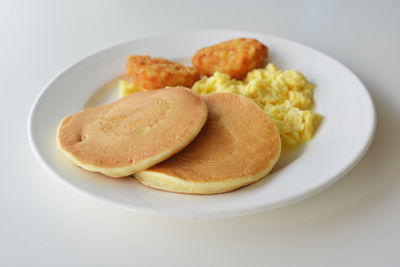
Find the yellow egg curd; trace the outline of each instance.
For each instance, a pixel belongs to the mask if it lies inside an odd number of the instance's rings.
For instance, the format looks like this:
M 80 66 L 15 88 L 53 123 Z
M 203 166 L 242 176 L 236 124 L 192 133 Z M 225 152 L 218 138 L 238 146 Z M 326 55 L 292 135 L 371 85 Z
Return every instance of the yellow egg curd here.
M 303 74 L 296 70 L 288 70 L 282 71 L 273 64 L 269 63 L 264 69 L 256 69 L 248 73 L 246 79 L 243 81 L 232 79 L 227 74 L 216 72 L 210 77 L 205 77 L 194 84 L 192 89 L 201 95 L 220 92 L 230 92 L 239 94 L 250 98 L 264 110 L 273 120 L 279 131 L 283 146 L 292 146 L 310 140 L 313 136 L 322 119 L 322 115 L 312 111 L 313 107 L 313 91 L 315 86 L 307 80 Z

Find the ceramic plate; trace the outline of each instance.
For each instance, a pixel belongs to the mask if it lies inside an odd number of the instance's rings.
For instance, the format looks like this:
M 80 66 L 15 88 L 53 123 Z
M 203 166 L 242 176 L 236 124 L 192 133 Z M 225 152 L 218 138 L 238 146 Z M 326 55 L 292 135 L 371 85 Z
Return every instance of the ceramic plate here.
M 348 69 L 339 62 L 320 52 L 298 43 L 269 35 L 255 33 L 232 31 L 207 30 L 170 34 L 132 41 L 103 50 L 85 58 L 67 68 L 48 84 L 37 98 L 31 111 L 28 129 L 30 142 L 37 157 L 44 166 L 63 182 L 88 195 L 126 209 L 154 214 L 179 217 L 204 218 L 236 216 L 268 210 L 289 204 L 312 195 L 335 182 L 354 166 L 365 153 L 373 137 L 376 121 L 375 111 L 369 93 L 357 77 Z M 148 54 L 173 60 L 189 65 L 191 57 L 199 48 L 237 37 L 248 37 L 255 38 L 268 46 L 270 50 L 268 61 L 274 63 L 281 69 L 298 69 L 312 82 L 317 85 L 315 92 L 315 111 L 323 114 L 324 118 L 314 138 L 303 147 L 282 160 L 270 175 L 256 183 L 236 191 L 223 194 L 206 196 L 177 194 L 153 190 L 143 186 L 132 178 L 115 179 L 106 177 L 100 174 L 88 172 L 70 164 L 58 150 L 56 143 L 57 126 L 63 117 L 81 110 L 85 107 L 93 106 L 117 100 L 116 80 L 125 72 L 125 61 L 128 56 L 134 54 Z

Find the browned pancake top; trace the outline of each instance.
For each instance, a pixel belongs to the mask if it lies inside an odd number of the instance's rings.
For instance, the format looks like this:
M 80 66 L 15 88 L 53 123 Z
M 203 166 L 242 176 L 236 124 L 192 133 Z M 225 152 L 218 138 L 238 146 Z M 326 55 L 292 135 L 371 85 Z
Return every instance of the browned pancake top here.
M 208 118 L 206 124 L 194 141 L 179 153 L 167 160 L 151 168 L 147 171 L 159 172 L 188 181 L 201 182 L 210 182 L 252 176 L 269 169 L 275 162 L 280 153 L 280 139 L 279 134 L 274 124 L 264 111 L 248 98 L 230 93 L 217 93 L 204 96 L 208 111 Z
M 204 123 L 207 115 L 206 105 L 196 93 L 186 88 L 180 87 L 169 88 L 137 93 L 124 98 L 112 103 L 82 111 L 69 116 L 62 121 L 59 128 L 58 137 L 62 149 L 73 155 L 80 162 L 97 166 L 109 168 L 126 166 L 138 163 L 168 150 L 172 150 L 183 142 L 187 142 L 187 138 L 193 138 L 193 132 L 199 130 Z

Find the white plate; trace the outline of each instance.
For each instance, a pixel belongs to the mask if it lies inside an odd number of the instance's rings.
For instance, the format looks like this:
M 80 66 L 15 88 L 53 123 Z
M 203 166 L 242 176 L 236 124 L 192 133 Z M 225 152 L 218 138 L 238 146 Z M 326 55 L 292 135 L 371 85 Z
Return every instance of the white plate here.
M 342 64 L 322 53 L 295 42 L 263 34 L 233 31 L 206 30 L 163 35 L 129 42 L 109 48 L 94 54 L 72 65 L 62 72 L 46 86 L 35 102 L 31 114 L 28 128 L 31 145 L 40 162 L 57 177 L 67 184 L 89 195 L 127 209 L 161 215 L 197 218 L 226 217 L 253 213 L 275 208 L 303 199 L 325 188 L 335 182 L 355 165 L 365 153 L 373 137 L 376 121 L 375 111 L 370 97 L 366 89 L 357 77 Z M 270 50 L 269 61 L 284 69 L 298 69 L 312 82 L 317 85 L 315 92 L 316 111 L 324 115 L 324 119 L 315 136 L 286 166 L 282 166 L 265 178 L 254 184 L 230 193 L 207 196 L 183 195 L 153 190 L 143 186 L 133 178 L 116 179 L 108 178 L 100 174 L 90 173 L 72 165 L 58 151 L 55 138 L 57 126 L 64 116 L 79 111 L 87 105 L 92 106 L 118 99 L 113 83 L 103 87 L 108 83 L 125 72 L 125 62 L 128 55 L 135 54 L 148 54 L 178 61 L 185 64 L 190 64 L 190 59 L 197 49 L 236 37 L 253 37 L 266 44 Z

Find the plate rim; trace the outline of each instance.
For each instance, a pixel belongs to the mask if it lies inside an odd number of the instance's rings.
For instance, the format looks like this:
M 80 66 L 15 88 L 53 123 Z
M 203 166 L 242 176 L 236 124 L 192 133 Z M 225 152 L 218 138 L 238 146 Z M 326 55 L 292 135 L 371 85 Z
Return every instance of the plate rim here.
M 284 38 L 266 33 L 239 30 L 225 29 L 192 29 L 194 30 L 176 31 L 159 34 L 154 34 L 136 38 L 99 49 L 74 61 L 63 68 L 46 83 L 34 100 L 29 112 L 27 127 L 28 141 L 35 157 L 46 170 L 51 174 L 57 177 L 58 180 L 89 198 L 93 198 L 99 201 L 125 210 L 138 212 L 156 216 L 166 217 L 202 219 L 211 218 L 221 218 L 241 216 L 251 214 L 272 210 L 292 204 L 315 195 L 333 184 L 339 180 L 355 167 L 364 156 L 373 142 L 377 123 L 377 115 L 374 103 L 370 93 L 360 78 L 345 65 L 327 54 L 312 47 L 290 39 Z M 234 207 L 222 212 L 217 210 L 205 212 L 197 212 L 196 215 L 188 214 L 184 211 L 178 210 L 174 211 L 136 205 L 131 205 L 117 200 L 113 200 L 103 196 L 91 193 L 89 190 L 84 189 L 61 177 L 45 160 L 39 150 L 33 135 L 33 120 L 38 104 L 52 84 L 58 80 L 63 74 L 81 62 L 93 57 L 106 51 L 141 40 L 166 37 L 172 35 L 178 35 L 198 33 L 205 34 L 208 32 L 219 33 L 233 33 L 237 35 L 261 35 L 281 41 L 291 43 L 311 50 L 328 58 L 346 70 L 363 88 L 369 102 L 372 113 L 372 117 L 370 119 L 372 123 L 361 150 L 357 152 L 357 156 L 347 163 L 324 183 L 310 188 L 307 193 L 303 192 L 298 193 L 277 202 L 263 203 L 246 209 Z

